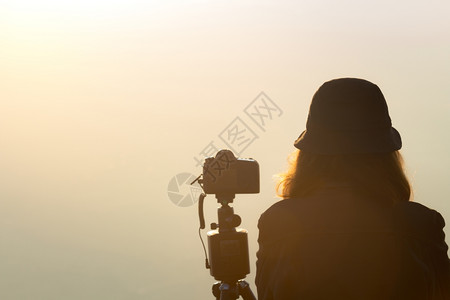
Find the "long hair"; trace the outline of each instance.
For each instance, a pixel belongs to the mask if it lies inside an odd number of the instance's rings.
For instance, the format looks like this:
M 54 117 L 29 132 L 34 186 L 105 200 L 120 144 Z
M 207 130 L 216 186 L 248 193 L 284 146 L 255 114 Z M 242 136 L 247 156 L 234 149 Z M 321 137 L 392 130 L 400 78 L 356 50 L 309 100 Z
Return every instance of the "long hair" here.
M 287 172 L 278 175 L 279 179 L 277 186 L 277 195 L 283 198 L 290 198 L 306 196 L 318 189 L 328 182 L 349 182 L 365 194 L 378 197 L 392 203 L 410 200 L 411 192 L 410 184 L 405 174 L 403 159 L 400 152 L 396 151 L 388 153 L 374 154 L 358 154 L 324 155 L 309 153 L 297 150 L 292 153 L 289 170 Z

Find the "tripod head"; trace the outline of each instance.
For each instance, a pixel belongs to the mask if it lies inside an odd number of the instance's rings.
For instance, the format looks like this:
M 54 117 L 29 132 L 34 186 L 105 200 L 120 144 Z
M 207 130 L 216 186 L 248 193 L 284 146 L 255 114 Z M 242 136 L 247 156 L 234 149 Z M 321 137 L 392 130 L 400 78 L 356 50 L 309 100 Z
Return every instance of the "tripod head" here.
M 228 205 L 233 202 L 235 195 L 233 194 L 226 194 L 222 195 L 220 194 L 216 194 L 217 202 L 222 205 L 218 209 L 218 223 L 211 223 L 211 230 L 219 229 L 219 232 L 233 231 L 238 226 L 241 224 L 241 219 L 239 215 L 234 214 L 234 209 Z
M 246 229 L 237 228 L 241 223 L 240 215 L 234 214 L 234 209 L 229 204 L 233 202 L 235 194 L 216 194 L 217 202 L 222 205 L 218 208 L 218 223 L 211 223 L 211 231 L 207 232 L 208 240 L 208 252 L 210 259 L 210 263 L 206 267 L 210 269 L 210 274 L 217 280 L 231 282 L 235 282 L 243 278 L 250 273 L 248 244 L 247 233 Z M 199 199 L 199 210 L 200 228 L 204 230 L 205 226 L 203 212 L 203 208 L 204 196 Z
M 208 232 L 208 246 L 210 261 L 210 274 L 217 280 L 231 282 L 240 280 L 250 273 L 248 243 L 247 232 L 245 229 L 235 228 L 241 224 L 241 219 L 239 215 L 234 214 L 234 209 L 228 205 L 233 200 L 229 195 L 225 197 L 216 194 L 218 202 L 222 204 L 218 209 L 218 224 L 211 224 L 211 231 Z
M 213 294 L 217 300 L 231 300 L 238 299 L 241 295 L 244 300 L 256 300 L 247 282 L 243 280 L 250 272 L 247 230 L 236 227 L 241 224 L 241 219 L 239 215 L 235 214 L 233 208 L 228 205 L 233 202 L 234 194 L 220 195 L 216 195 L 217 200 L 221 205 L 218 209 L 218 223 L 211 223 L 211 231 L 208 232 L 208 249 L 211 264 L 206 259 L 206 268 L 210 268 L 210 274 L 217 280 L 221 281 L 214 284 L 212 290 Z M 203 204 L 206 194 L 201 194 L 199 201 L 199 207 L 200 229 L 204 229 L 205 225 L 203 213 Z

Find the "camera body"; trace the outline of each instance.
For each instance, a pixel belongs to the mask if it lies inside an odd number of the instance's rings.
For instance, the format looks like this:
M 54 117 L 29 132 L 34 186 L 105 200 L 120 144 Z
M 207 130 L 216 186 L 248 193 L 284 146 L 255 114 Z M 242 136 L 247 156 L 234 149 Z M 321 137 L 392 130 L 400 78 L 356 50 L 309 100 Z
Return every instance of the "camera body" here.
M 255 193 L 259 193 L 260 189 L 259 176 L 259 165 L 256 160 L 248 158 L 236 158 L 231 151 L 225 149 L 218 152 L 215 157 L 210 157 L 206 158 L 203 167 L 203 188 L 206 194 L 227 195 L 242 194 Z

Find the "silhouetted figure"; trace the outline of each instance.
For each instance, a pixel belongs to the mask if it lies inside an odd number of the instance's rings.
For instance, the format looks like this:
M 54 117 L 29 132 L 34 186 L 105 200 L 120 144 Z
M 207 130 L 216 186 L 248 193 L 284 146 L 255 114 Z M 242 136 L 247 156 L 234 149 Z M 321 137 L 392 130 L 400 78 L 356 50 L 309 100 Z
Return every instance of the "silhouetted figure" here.
M 410 201 L 410 185 L 404 172 L 402 157 L 398 151 L 402 145 L 400 135 L 392 126 L 385 99 L 377 85 L 361 79 L 346 78 L 329 81 L 322 85 L 313 97 L 305 130 L 295 142 L 296 151 L 290 168 L 287 173 L 282 175 L 278 187 L 279 194 L 283 199 L 272 206 L 260 216 L 259 229 L 256 282 L 259 300 L 318 299 L 450 299 L 450 264 L 443 230 L 444 220 L 439 213 L 424 206 Z

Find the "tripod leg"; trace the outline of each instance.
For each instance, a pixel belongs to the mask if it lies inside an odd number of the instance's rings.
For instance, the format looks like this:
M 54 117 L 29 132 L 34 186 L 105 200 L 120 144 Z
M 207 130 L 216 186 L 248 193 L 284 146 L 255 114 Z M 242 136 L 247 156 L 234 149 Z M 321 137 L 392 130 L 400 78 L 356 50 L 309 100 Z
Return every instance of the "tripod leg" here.
M 256 300 L 256 298 L 251 290 L 249 285 L 246 281 L 242 280 L 240 280 L 239 282 L 238 280 L 239 293 L 242 297 L 245 300 Z
M 227 283 L 223 282 L 220 286 L 220 300 L 234 300 L 238 299 L 239 295 L 239 291 L 237 286 L 236 283 L 231 285 Z
M 217 282 L 213 284 L 212 288 L 212 292 L 216 299 L 216 300 L 220 300 L 220 287 L 221 283 L 219 282 Z

